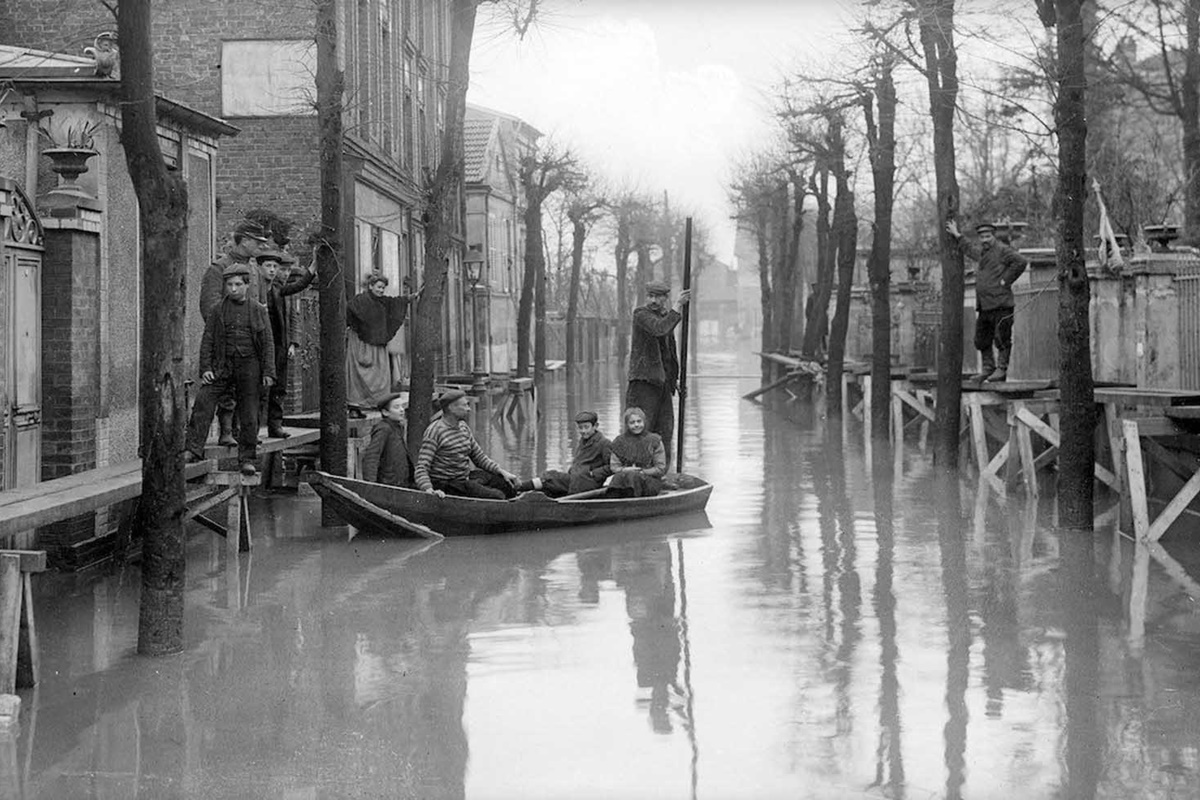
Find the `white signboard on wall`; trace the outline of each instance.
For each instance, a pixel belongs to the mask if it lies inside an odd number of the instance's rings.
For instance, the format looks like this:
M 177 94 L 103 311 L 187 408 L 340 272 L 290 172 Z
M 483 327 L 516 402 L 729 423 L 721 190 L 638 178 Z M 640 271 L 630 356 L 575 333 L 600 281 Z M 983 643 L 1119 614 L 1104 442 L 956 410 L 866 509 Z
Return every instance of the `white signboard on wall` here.
M 222 84 L 222 116 L 227 117 L 256 117 L 303 116 L 315 114 L 315 43 L 311 40 L 232 40 L 222 42 L 221 72 Z

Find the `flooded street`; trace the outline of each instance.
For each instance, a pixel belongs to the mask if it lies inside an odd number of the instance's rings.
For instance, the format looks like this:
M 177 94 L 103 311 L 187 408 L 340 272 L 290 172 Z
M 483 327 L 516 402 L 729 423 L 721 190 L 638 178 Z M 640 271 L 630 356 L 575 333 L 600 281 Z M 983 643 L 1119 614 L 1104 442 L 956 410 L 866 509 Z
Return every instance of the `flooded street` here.
M 947 488 L 913 442 L 889 469 L 873 474 L 856 422 L 841 452 L 807 421 L 739 399 L 759 383 L 752 355 L 704 358 L 688 401 L 686 468 L 716 485 L 705 514 L 606 528 L 425 543 L 357 536 L 319 528 L 319 502 L 312 496 L 265 495 L 253 505 L 255 551 L 227 566 L 224 541 L 195 526 L 190 535 L 185 653 L 155 660 L 136 656 L 137 568 L 84 575 L 42 575 L 36 582 L 43 681 L 24 693 L 20 736 L 0 743 L 4 797 L 45 798 L 748 798 L 1200 798 L 1200 617 L 1195 599 L 1105 523 L 1092 538 L 1054 532 L 1052 507 L 977 492 L 971 479 Z M 542 391 L 543 418 L 524 429 L 476 420 L 484 448 L 521 475 L 570 460 L 569 420 L 582 408 L 595 408 L 607 435 L 616 435 L 623 383 L 612 368 L 582 375 L 572 386 L 559 374 Z M 1135 561 L 1150 574 L 1143 638 L 1128 613 Z M 1200 575 L 1200 537 L 1190 543 L 1164 542 L 1175 559 Z

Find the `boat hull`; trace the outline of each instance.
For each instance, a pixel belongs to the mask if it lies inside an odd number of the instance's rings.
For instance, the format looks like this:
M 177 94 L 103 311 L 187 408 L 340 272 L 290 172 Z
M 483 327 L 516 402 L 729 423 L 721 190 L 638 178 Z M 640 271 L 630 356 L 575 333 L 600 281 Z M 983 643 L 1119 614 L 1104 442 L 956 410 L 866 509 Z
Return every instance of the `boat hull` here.
M 441 498 L 426 492 L 364 481 L 318 472 L 313 475 L 310 482 L 317 493 L 337 506 L 346 499 L 328 490 L 325 484 L 334 484 L 348 490 L 365 501 L 412 522 L 424 525 L 445 536 L 471 536 L 534 531 L 576 526 L 605 524 L 699 511 L 704 509 L 712 490 L 710 483 L 691 489 L 674 491 L 647 498 L 606 498 L 575 500 L 554 500 L 538 495 L 524 495 L 517 500 L 506 501 L 456 497 Z M 347 509 L 346 520 L 358 526 L 353 520 L 366 521 L 360 508 Z

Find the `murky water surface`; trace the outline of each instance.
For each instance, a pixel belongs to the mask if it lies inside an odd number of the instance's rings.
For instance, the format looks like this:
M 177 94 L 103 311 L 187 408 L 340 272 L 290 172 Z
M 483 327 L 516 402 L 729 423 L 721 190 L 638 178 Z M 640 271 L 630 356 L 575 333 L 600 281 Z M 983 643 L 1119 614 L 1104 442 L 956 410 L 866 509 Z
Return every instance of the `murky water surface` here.
M 187 650 L 174 658 L 136 657 L 137 570 L 86 576 L 42 576 L 38 581 L 43 683 L 24 697 L 20 735 L 0 742 L 4 796 L 34 798 L 860 798 L 1200 798 L 1200 619 L 1195 600 L 1151 558 L 1144 638 L 1131 637 L 1129 602 L 1134 548 L 1103 525 L 1094 540 L 1054 533 L 1051 509 L 937 485 L 926 457 L 910 444 L 890 475 L 873 470 L 853 429 L 842 455 L 805 421 L 738 399 L 757 382 L 753 357 L 713 356 L 694 385 L 688 416 L 687 466 L 716 484 L 706 515 L 611 528 L 426 544 L 358 537 L 320 528 L 316 499 L 275 495 L 255 503 L 255 549 L 230 570 L 221 540 L 197 528 L 189 542 Z M 617 430 L 621 382 L 611 371 L 545 387 L 543 424 L 522 429 L 479 421 L 485 445 L 523 473 L 568 459 L 570 419 L 578 408 L 594 407 L 610 435 Z M 1200 549 L 1176 544 L 1167 550 L 1200 576 Z

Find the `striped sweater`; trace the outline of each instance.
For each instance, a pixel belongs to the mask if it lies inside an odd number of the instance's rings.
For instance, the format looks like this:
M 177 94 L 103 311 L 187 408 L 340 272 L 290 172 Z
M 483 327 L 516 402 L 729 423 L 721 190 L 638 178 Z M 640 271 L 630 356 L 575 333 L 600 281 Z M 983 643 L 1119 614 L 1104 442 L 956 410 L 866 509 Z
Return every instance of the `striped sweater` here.
M 429 425 L 424 433 L 414 472 L 417 488 L 424 490 L 432 489 L 434 481 L 449 482 L 466 480 L 470 475 L 472 461 L 480 469 L 494 474 L 500 471 L 500 466 L 484 453 L 475 439 L 468 424 L 464 421 L 453 424 L 444 416 Z

